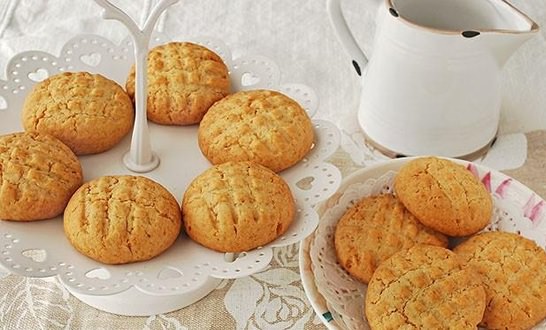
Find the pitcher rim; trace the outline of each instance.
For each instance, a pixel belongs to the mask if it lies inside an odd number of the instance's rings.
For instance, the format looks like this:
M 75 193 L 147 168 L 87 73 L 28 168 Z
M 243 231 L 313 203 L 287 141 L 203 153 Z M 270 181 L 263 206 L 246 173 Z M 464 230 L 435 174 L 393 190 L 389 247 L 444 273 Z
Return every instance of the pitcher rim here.
M 494 32 L 494 33 L 515 34 L 526 34 L 539 32 L 540 28 L 538 24 L 526 14 L 510 3 L 506 0 L 499 0 L 511 8 L 528 22 L 531 26 L 530 30 L 522 31 L 503 29 L 473 29 L 469 32 L 489 33 Z M 393 2 L 394 0 L 385 0 L 385 3 L 392 15 L 409 25 L 425 30 L 441 34 L 458 35 L 470 31 L 461 29 L 459 30 L 449 30 L 431 27 L 418 24 L 406 18 L 399 13 L 395 6 Z M 394 9 L 394 13 L 390 11 Z

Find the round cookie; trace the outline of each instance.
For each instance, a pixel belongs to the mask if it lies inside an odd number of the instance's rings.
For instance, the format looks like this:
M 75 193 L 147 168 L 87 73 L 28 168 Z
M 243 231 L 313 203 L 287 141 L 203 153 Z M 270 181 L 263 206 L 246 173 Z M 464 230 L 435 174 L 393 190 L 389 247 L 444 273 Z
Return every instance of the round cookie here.
M 293 221 L 295 213 L 295 204 L 290 189 L 283 179 L 275 173 L 261 165 L 250 162 L 228 162 L 210 168 L 194 179 L 187 189 L 183 197 L 182 206 L 183 220 L 187 234 L 194 240 L 204 246 L 220 252 L 238 252 L 247 251 L 266 244 L 272 241 L 284 233 Z
M 148 119 L 159 124 L 174 125 L 188 125 L 198 123 L 212 104 L 230 93 L 230 83 L 228 69 L 220 57 L 212 51 L 202 46 L 187 42 L 172 42 L 154 48 L 148 53 L 147 68 L 147 111 Z M 131 98 L 135 98 L 135 69 L 133 65 L 126 83 L 126 89 Z
M 384 261 L 397 252 L 417 244 L 426 244 L 447 247 L 447 237 L 424 226 L 406 209 L 400 201 L 390 194 L 365 197 L 348 210 L 339 221 L 336 227 L 334 240 L 337 259 L 342 267 L 350 274 L 364 283 L 368 283 L 377 267 Z
M 70 147 L 75 154 L 80 155 L 99 153 L 110 149 L 122 139 L 131 129 L 133 124 L 134 112 L 131 100 L 122 88 L 117 83 L 98 74 L 92 74 L 85 72 L 67 72 L 52 76 L 37 84 L 26 98 L 22 113 L 24 127 L 26 131 L 34 131 L 51 134 Z
M 148 260 L 160 254 L 170 247 L 178 237 L 181 227 L 181 216 L 179 206 L 172 194 L 159 184 L 147 178 L 139 176 L 104 176 L 86 183 L 80 187 L 69 201 L 64 214 L 64 231 L 71 244 L 81 253 L 97 261 L 107 264 L 123 264 Z
M 474 236 L 456 247 L 454 251 L 463 261 L 467 265 L 479 273 L 484 284 L 486 292 L 486 308 L 481 325 L 489 329 L 529 329 L 546 317 L 546 251 L 530 240 L 512 233 L 502 232 L 486 232 Z
M 475 233 L 487 226 L 492 215 L 493 205 L 491 197 L 484 185 L 463 166 L 449 160 L 432 157 L 416 158 L 405 164 L 400 170 L 395 179 L 394 188 L 397 196 L 411 213 L 413 213 L 420 222 L 429 227 L 450 236 L 463 236 Z
M 403 328 L 414 329 L 475 329 L 482 317 L 485 306 L 485 291 L 477 275 L 470 268 L 465 268 L 457 256 L 452 251 L 439 247 L 428 245 L 416 245 L 408 249 L 400 251 L 381 264 L 377 269 L 368 285 L 365 303 L 365 314 L 371 329 L 399 329 Z
M 297 102 L 278 92 L 266 90 L 254 90 L 235 93 L 223 99 L 212 106 L 204 117 L 199 127 L 198 140 L 201 151 L 214 165 L 229 161 L 253 161 L 278 172 L 295 164 L 305 156 L 312 147 L 314 135 L 312 122 L 304 110 Z
M 0 136 L 0 219 L 4 220 L 27 221 L 47 219 L 55 217 L 62 213 L 71 196 L 82 183 L 83 178 L 80 162 L 71 150 L 59 140 L 50 135 L 38 133 L 14 133 Z

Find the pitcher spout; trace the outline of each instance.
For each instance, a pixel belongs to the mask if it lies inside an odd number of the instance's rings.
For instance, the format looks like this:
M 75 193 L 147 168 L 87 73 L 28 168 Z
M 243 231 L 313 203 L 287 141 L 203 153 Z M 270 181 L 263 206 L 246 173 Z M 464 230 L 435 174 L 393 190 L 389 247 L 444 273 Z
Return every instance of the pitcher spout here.
M 516 51 L 520 46 L 528 40 L 538 31 L 538 26 L 536 30 L 531 30 L 526 33 L 487 33 L 483 35 L 487 47 L 491 54 L 496 60 L 499 66 L 499 67 L 503 67 L 506 62 Z
M 489 0 L 495 9 L 496 19 L 498 25 L 490 29 L 484 29 L 482 35 L 485 45 L 489 50 L 495 59 L 501 68 L 515 51 L 525 42 L 539 32 L 539 25 L 521 11 L 504 0 Z

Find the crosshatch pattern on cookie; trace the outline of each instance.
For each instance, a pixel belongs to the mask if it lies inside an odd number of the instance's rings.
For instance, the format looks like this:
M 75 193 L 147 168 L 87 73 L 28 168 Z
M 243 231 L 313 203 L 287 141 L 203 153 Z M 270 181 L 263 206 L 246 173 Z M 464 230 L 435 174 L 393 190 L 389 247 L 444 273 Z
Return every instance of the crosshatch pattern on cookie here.
M 400 250 L 408 248 L 416 244 L 429 244 L 443 247 L 447 247 L 447 237 L 421 224 L 403 205 L 393 194 L 383 194 L 382 195 L 366 197 L 360 200 L 345 213 L 336 226 L 334 242 L 337 256 L 340 265 L 352 275 L 365 283 L 369 282 L 375 269 L 385 260 Z
M 154 48 L 149 52 L 147 64 L 147 113 L 150 120 L 159 124 L 176 125 L 187 125 L 199 123 L 203 116 L 214 103 L 230 93 L 230 83 L 228 69 L 220 57 L 212 51 L 202 46 L 187 42 L 171 42 Z M 133 65 L 129 74 L 126 85 L 127 92 L 134 100 L 135 92 L 135 69 Z
M 463 166 L 444 159 L 433 157 L 422 157 L 409 162 L 401 168 L 394 183 L 397 196 L 402 202 L 423 224 L 447 235 L 454 236 L 463 236 L 475 233 L 486 227 L 490 220 L 493 208 L 492 199 L 485 186 Z
M 228 162 L 208 169 L 194 180 L 185 192 L 182 204 L 184 224 L 187 234 L 196 241 L 205 246 L 221 252 L 238 252 L 247 251 L 266 244 L 272 241 L 284 233 L 292 222 L 295 214 L 295 202 L 288 186 L 283 179 L 272 171 L 258 164 L 247 162 Z
M 410 249 L 399 252 L 380 265 L 374 274 L 368 286 L 365 307 L 366 316 L 372 329 L 396 329 L 406 326 L 424 329 L 476 329 L 477 325 L 481 320 L 485 306 L 485 291 L 479 278 L 473 270 L 465 267 L 454 253 L 447 249 L 428 245 L 416 245 Z
M 179 234 L 181 226 L 181 216 L 177 201 L 164 187 L 148 178 L 133 176 L 106 176 L 86 183 L 74 194 L 66 208 L 64 218 L 64 225 L 65 233 L 73 246 L 83 254 L 95 260 L 109 264 L 121 264 L 151 259 L 164 251 L 173 244 Z
M 53 135 L 71 148 L 77 155 L 92 154 L 102 152 L 111 148 L 120 141 L 132 128 L 134 116 L 133 106 L 125 91 L 115 82 L 98 74 L 91 74 L 87 72 L 68 72 L 55 75 L 37 84 L 26 98 L 24 103 L 22 116 L 25 130 L 30 131 L 36 131 Z
M 256 90 L 236 93 L 225 98 L 211 107 L 200 124 L 198 136 L 199 145 L 204 155 L 214 164 L 218 164 L 228 161 L 254 161 L 277 172 L 281 171 L 295 164 L 307 154 L 312 146 L 314 138 L 313 126 L 309 117 L 298 103 L 281 93 L 267 90 Z
M 0 137 L 0 219 L 25 221 L 46 219 L 54 217 L 62 213 L 73 192 L 81 185 L 83 176 L 79 160 L 69 148 L 57 139 L 49 135 L 37 133 L 15 133 L 6 135 Z
M 461 257 L 465 264 L 475 269 L 480 275 L 486 289 L 487 303 L 482 325 L 488 328 L 498 329 L 503 328 L 530 328 L 546 317 L 546 251 L 532 241 L 514 233 L 496 231 L 483 233 L 472 237 L 455 248 L 455 252 Z

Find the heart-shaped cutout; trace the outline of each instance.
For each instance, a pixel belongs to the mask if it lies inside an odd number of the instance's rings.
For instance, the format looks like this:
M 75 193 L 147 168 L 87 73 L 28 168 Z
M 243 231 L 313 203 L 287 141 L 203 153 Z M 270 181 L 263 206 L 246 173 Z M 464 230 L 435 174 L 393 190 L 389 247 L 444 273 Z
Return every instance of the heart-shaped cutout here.
M 111 276 L 110 272 L 107 270 L 103 268 L 97 268 L 90 271 L 85 274 L 86 277 L 91 279 L 95 278 L 97 279 L 106 280 L 110 278 Z
M 7 108 L 7 102 L 5 98 L 1 96 L 0 97 L 0 111 L 6 110 Z
M 34 261 L 35 262 L 42 263 L 46 260 L 47 256 L 47 252 L 45 250 L 41 249 L 29 249 L 21 252 L 21 254 L 25 257 Z
M 183 273 L 173 268 L 167 267 L 163 269 L 162 269 L 158 275 L 158 279 L 163 280 L 174 279 L 183 277 Z
M 256 75 L 252 73 L 248 72 L 246 73 L 244 73 L 241 77 L 241 84 L 246 87 L 255 85 L 259 83 L 260 82 L 260 78 Z
M 46 69 L 40 68 L 35 71 L 28 74 L 28 78 L 33 81 L 38 82 L 40 82 L 47 78 L 49 75 L 48 71 Z
M 95 67 L 96 66 L 101 62 L 101 54 L 97 53 L 93 52 L 95 53 L 84 54 L 80 56 L 80 59 L 84 64 Z
M 306 191 L 311 189 L 313 185 L 312 184 L 315 179 L 314 177 L 308 176 L 310 177 L 306 177 L 300 180 L 296 183 L 296 186 L 301 189 Z

